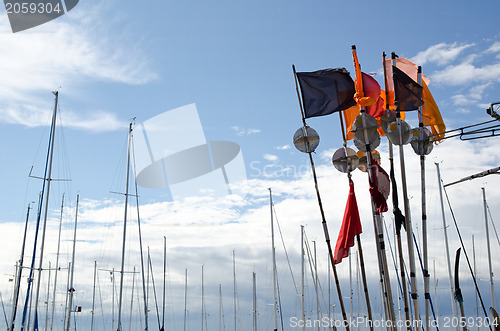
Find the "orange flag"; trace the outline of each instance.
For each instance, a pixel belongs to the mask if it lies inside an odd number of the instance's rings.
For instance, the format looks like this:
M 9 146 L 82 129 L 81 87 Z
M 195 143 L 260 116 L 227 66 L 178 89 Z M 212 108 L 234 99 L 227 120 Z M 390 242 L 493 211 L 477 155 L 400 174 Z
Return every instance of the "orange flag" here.
M 432 133 L 437 134 L 436 139 L 444 138 L 443 132 L 445 132 L 446 128 L 438 107 L 427 85 L 429 84 L 430 80 L 424 75 L 422 75 L 422 80 L 423 94 L 422 98 L 424 102 L 422 108 L 423 122 L 425 126 L 430 126 Z M 396 58 L 397 67 L 405 73 L 416 82 L 418 82 L 418 69 L 417 65 L 406 58 Z M 386 75 L 387 83 L 390 99 L 393 103 L 394 97 L 394 87 L 392 77 L 392 64 L 391 59 L 386 59 Z

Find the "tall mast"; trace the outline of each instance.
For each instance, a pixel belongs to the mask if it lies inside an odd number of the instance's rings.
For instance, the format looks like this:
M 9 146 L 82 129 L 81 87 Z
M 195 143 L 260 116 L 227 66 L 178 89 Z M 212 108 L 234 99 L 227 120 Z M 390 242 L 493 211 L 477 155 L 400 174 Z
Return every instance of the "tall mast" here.
M 493 275 L 491 257 L 490 245 L 489 232 L 488 224 L 487 207 L 485 189 L 483 186 L 482 188 L 484 207 L 485 222 L 486 236 L 487 248 L 488 258 L 489 274 L 491 293 L 492 306 L 495 310 L 494 286 L 493 279 Z
M 71 265 L 70 282 L 68 290 L 69 294 L 68 316 L 67 322 L 66 331 L 69 331 L 70 325 L 72 308 L 73 300 L 73 295 L 75 290 L 73 286 L 74 274 L 75 249 L 76 245 L 76 237 L 77 223 L 78 209 L 79 199 L 79 195 L 77 195 L 76 210 L 75 218 L 74 237 L 73 243 L 72 260 Z
M 166 236 L 164 236 L 164 255 L 163 272 L 164 270 L 163 277 L 163 291 L 162 310 L 162 326 L 160 330 L 163 331 L 165 327 L 165 294 L 166 274 Z
M 305 226 L 301 225 L 301 304 L 302 324 L 302 331 L 306 330 L 305 329 L 305 312 L 304 291 L 304 283 L 305 279 L 304 272 L 305 265 L 304 260 L 304 253 L 305 255 L 304 248 L 304 227 Z
M 95 310 L 94 312 L 95 306 L 95 295 L 96 285 L 97 267 L 97 261 L 94 261 L 94 275 L 93 290 L 92 301 L 91 320 L 91 331 L 93 331 L 94 323 L 94 318 Z
M 236 283 L 236 279 L 235 260 L 235 251 L 233 248 L 233 297 L 234 317 L 234 330 L 236 331 L 237 329 L 237 308 L 236 310 L 237 305 Z
M 55 137 L 55 132 L 58 98 L 58 91 L 54 92 L 55 96 L 55 104 L 52 121 L 52 125 L 50 143 L 50 150 L 49 154 L 48 163 L 47 176 L 44 178 L 47 182 L 47 188 L 45 202 L 44 218 L 40 251 L 39 267 L 38 274 L 38 278 L 36 294 L 35 301 L 35 318 L 38 314 L 38 306 L 41 277 L 43 261 L 45 239 L 47 220 L 50 189 L 52 179 L 51 177 L 53 156 Z
M 19 266 L 16 279 L 14 292 L 13 305 L 12 315 L 10 324 L 11 326 L 9 330 L 14 330 L 15 319 L 16 315 L 19 295 L 20 286 L 22 277 L 22 271 L 23 267 L 24 255 L 26 239 L 28 223 L 29 219 L 29 215 L 31 207 L 30 208 L 31 203 L 28 204 L 24 233 L 23 241 L 19 263 Z
M 276 281 L 276 269 L 275 246 L 274 239 L 273 210 L 272 193 L 271 188 L 269 188 L 270 200 L 271 226 L 272 256 L 273 278 L 273 304 L 274 310 L 273 308 L 274 314 L 274 331 L 277 331 L 278 326 L 277 315 L 277 304 Z M 254 276 L 255 278 L 255 273 Z
M 253 284 L 253 331 L 257 331 L 258 330 L 257 317 L 257 304 L 256 285 L 256 274 L 257 273 L 253 272 L 253 278 L 252 276 Z M 276 327 L 275 330 L 277 330 Z
M 138 186 L 136 181 L 134 181 L 135 187 L 136 204 L 138 229 L 139 241 L 140 257 L 141 265 L 142 287 L 143 291 L 145 324 L 145 330 L 149 330 L 148 325 L 148 297 L 146 291 L 146 283 L 144 267 L 144 259 L 142 239 L 141 225 L 141 221 L 139 210 L 139 201 Z M 134 178 L 136 178 L 135 169 L 134 167 Z
M 453 314 L 456 321 L 457 317 L 457 309 L 454 297 L 453 283 L 452 272 L 450 257 L 448 241 L 447 228 L 445 216 L 443 197 L 442 188 L 442 182 L 439 165 L 438 163 L 435 163 L 437 170 L 438 182 L 441 207 L 443 226 L 445 245 L 447 265 L 450 290 L 451 299 Z M 458 325 L 457 328 L 458 331 Z
M 187 283 L 188 271 L 186 268 L 185 273 L 185 283 L 184 300 L 184 329 L 182 330 L 186 331 L 186 327 L 187 313 Z
M 59 268 L 59 261 L 60 245 L 61 237 L 62 223 L 63 213 L 64 199 L 64 195 L 63 193 L 61 205 L 60 220 L 59 225 L 58 244 L 56 256 L 56 262 L 54 280 L 53 296 L 52 300 L 51 317 L 50 326 L 50 330 L 52 330 L 53 326 L 54 313 L 55 309 L 55 300 L 57 284 L 57 279 Z
M 51 179 L 52 163 L 56 121 L 58 98 L 58 92 L 56 91 L 52 93 L 55 95 L 55 104 L 52 118 L 50 136 L 44 175 L 41 193 L 39 199 L 39 204 L 38 209 L 34 244 L 33 247 L 33 252 L 30 270 L 30 274 L 28 280 L 28 287 L 27 292 L 21 325 L 21 330 L 24 330 L 25 326 L 26 315 L 29 303 L 31 299 L 30 295 L 31 285 L 33 281 L 33 273 L 36 255 L 36 249 L 39 229 L 41 218 L 41 211 L 45 190 L 47 190 L 47 202 L 48 198 Z M 40 266 L 41 269 L 41 263 Z
M 123 286 L 124 270 L 125 254 L 126 232 L 127 217 L 128 201 L 129 177 L 130 169 L 130 155 L 132 132 L 132 121 L 129 126 L 128 135 L 128 144 L 126 174 L 125 202 L 124 215 L 123 239 L 121 260 L 120 283 L 119 294 L 117 331 L 122 331 L 121 318 L 121 314 L 123 294 Z

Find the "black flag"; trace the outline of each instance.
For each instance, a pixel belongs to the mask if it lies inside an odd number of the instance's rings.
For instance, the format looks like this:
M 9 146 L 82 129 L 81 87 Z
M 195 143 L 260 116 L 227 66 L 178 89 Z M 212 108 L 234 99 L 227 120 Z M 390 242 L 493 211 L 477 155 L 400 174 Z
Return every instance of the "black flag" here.
M 297 74 L 302 94 L 302 98 L 304 106 L 305 118 L 328 115 L 338 111 L 341 111 L 356 105 L 354 98 L 355 90 L 354 82 L 345 68 L 337 68 L 335 69 L 327 69 L 310 72 L 298 72 Z
M 398 102 L 398 111 L 404 111 L 417 110 L 423 103 L 422 96 L 423 88 L 405 73 L 393 65 L 393 75 L 395 90 L 395 98 Z

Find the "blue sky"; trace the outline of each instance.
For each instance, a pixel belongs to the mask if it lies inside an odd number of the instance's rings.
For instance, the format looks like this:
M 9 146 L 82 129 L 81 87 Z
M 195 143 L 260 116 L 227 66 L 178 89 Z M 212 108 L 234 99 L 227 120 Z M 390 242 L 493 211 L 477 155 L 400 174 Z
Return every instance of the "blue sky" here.
M 179 294 L 184 267 L 199 273 L 198 268 L 205 262 L 209 286 L 214 293 L 218 282 L 232 283 L 215 270 L 231 270 L 231 251 L 241 252 L 245 271 L 255 270 L 269 280 L 268 227 L 267 187 L 273 187 L 279 219 L 289 223 L 285 239 L 296 244 L 300 224 L 309 224 L 310 238 L 316 238 L 322 250 L 324 245 L 307 157 L 293 149 L 292 136 L 301 123 L 291 65 L 295 65 L 298 71 L 311 71 L 331 67 L 342 67 L 354 72 L 350 45 L 356 45 L 363 72 L 373 73 L 382 86 L 382 52 L 397 54 L 415 61 L 431 81 L 429 85 L 449 130 L 491 119 L 485 112 L 490 103 L 500 101 L 500 33 L 494 14 L 500 10 L 498 1 L 469 2 L 461 1 L 422 1 L 413 5 L 394 1 L 221 1 L 217 0 L 140 3 L 82 1 L 69 13 L 53 21 L 26 31 L 12 34 L 5 11 L 0 12 L 0 38 L 3 48 L 0 59 L 0 116 L 3 183 L 0 193 L 0 226 L 9 248 L 1 255 L 3 274 L 11 273 L 20 248 L 22 225 L 27 204 L 36 199 L 41 182 L 27 177 L 32 166 L 35 177 L 42 174 L 53 97 L 50 92 L 59 89 L 62 129 L 56 141 L 56 178 L 71 178 L 71 182 L 54 184 L 50 230 L 57 229 L 57 214 L 63 192 L 73 209 L 77 193 L 82 201 L 81 268 L 90 270 L 96 258 L 108 268 L 119 267 L 117 254 L 121 233 L 119 197 L 108 192 L 123 190 L 123 165 L 128 123 L 132 117 L 139 123 L 168 110 L 195 102 L 207 140 L 228 140 L 240 144 L 250 181 L 251 193 L 246 200 L 230 199 L 222 201 L 208 197 L 173 201 L 165 190 L 140 189 L 141 203 L 144 207 L 146 241 L 160 258 L 163 235 L 170 236 L 172 296 Z M 435 179 L 434 162 L 440 162 L 449 182 L 498 165 L 500 151 L 495 137 L 466 143 L 454 138 L 435 147 L 427 162 L 429 182 Z M 330 157 L 342 145 L 337 115 L 311 119 L 307 122 L 320 133 L 321 143 L 315 156 L 326 201 L 340 201 L 327 208 L 331 237 L 336 238 L 347 195 L 346 176 L 331 169 Z M 489 201 L 498 201 L 498 178 L 491 176 L 449 191 L 456 201 L 469 242 L 471 233 L 484 240 L 484 235 L 474 224 L 481 221 L 480 185 L 486 185 Z M 420 200 L 418 160 L 409 147 L 407 152 L 412 201 L 415 222 L 421 214 L 416 202 Z M 429 188 L 431 216 L 440 217 L 435 182 Z M 358 170 L 355 175 L 359 204 L 368 199 L 362 192 L 367 179 Z M 372 244 L 370 215 L 366 215 L 366 246 Z M 78 298 L 88 306 L 90 284 Z M 440 225 L 432 223 L 435 242 L 440 242 Z M 65 238 L 71 238 L 71 222 L 69 214 Z M 384 137 L 380 152 L 387 157 L 387 144 Z M 52 239 L 47 259 L 55 258 Z M 2 283 L 2 292 L 9 293 L 10 288 Z M 231 306 L 229 293 L 225 305 Z M 446 282 L 444 268 L 440 274 Z M 414 126 L 416 117 L 408 121 Z

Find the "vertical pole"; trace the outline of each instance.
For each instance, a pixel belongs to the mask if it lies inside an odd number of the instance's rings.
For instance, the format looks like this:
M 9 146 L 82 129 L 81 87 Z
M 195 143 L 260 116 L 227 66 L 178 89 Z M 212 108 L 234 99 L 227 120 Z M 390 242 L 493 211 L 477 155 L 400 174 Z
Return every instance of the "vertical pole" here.
M 49 260 L 49 267 L 48 269 L 49 271 L 47 285 L 47 296 L 46 305 L 45 322 L 45 330 L 48 330 L 48 314 L 50 294 L 50 289 L 51 271 L 51 263 Z
M 163 279 L 163 299 L 162 304 L 163 302 L 162 313 L 162 326 L 161 330 L 164 330 L 165 326 L 164 322 L 165 320 L 165 293 L 166 275 L 166 236 L 164 236 L 164 259 L 163 272 L 164 270 Z
M 30 204 L 28 204 L 27 215 L 26 217 L 24 233 L 20 259 L 19 264 L 18 272 L 16 273 L 16 277 L 14 294 L 13 303 L 13 307 L 11 319 L 11 326 L 9 330 L 12 331 L 14 330 L 15 320 L 17 309 L 19 294 L 20 286 L 22 277 L 22 273 L 24 257 L 26 239 L 30 210 Z
M 58 270 L 60 269 L 59 264 L 60 242 L 61 240 L 62 220 L 63 216 L 64 196 L 64 193 L 62 197 L 61 207 L 60 220 L 59 224 L 58 245 L 56 257 L 56 262 L 54 280 L 54 286 L 52 300 L 51 315 L 50 326 L 50 330 L 52 331 L 53 327 L 53 323 L 55 308 L 55 301 L 56 293 Z
M 73 300 L 73 296 L 75 289 L 73 288 L 74 272 L 75 253 L 76 243 L 76 242 L 77 219 L 78 215 L 79 195 L 77 195 L 76 208 L 75 220 L 74 235 L 73 243 L 72 258 L 71 266 L 70 279 L 70 283 L 68 288 L 69 296 L 68 317 L 66 330 L 69 331 L 70 325 L 71 316 Z
M 236 292 L 236 280 L 235 261 L 235 251 L 233 248 L 233 298 L 234 318 L 234 330 L 236 331 L 237 329 L 237 311 L 236 307 L 237 303 Z
M 302 324 L 302 331 L 305 331 L 305 309 L 304 290 L 304 285 L 305 277 L 304 273 L 305 269 L 304 256 L 305 252 L 304 251 L 304 227 L 305 226 L 301 225 L 301 283 L 302 281 L 301 288 L 301 304 Z
M 188 271 L 189 270 L 185 269 L 185 282 L 184 299 L 184 329 L 182 330 L 186 331 L 187 312 L 187 285 Z
M 55 96 L 55 106 L 53 114 L 51 130 L 50 146 L 50 150 L 48 160 L 47 176 L 43 179 L 47 181 L 47 192 L 45 200 L 44 220 L 43 221 L 42 237 L 40 250 L 40 254 L 37 285 L 35 303 L 35 316 L 39 315 L 38 314 L 38 309 L 39 293 L 41 281 L 41 277 L 43 262 L 44 249 L 45 239 L 47 220 L 50 189 L 52 179 L 51 177 L 53 156 L 56 124 L 56 116 L 58 101 L 58 91 L 54 92 Z
M 398 252 L 400 268 L 400 273 L 402 285 L 404 310 L 405 314 L 405 323 L 407 330 L 410 330 L 410 312 L 407 292 L 406 279 L 406 275 L 404 265 L 403 246 L 402 248 L 400 225 L 397 224 L 398 220 L 396 219 L 399 217 L 403 218 L 399 209 L 398 202 L 396 184 L 394 173 L 393 149 L 393 145 L 389 139 L 388 141 L 390 166 L 391 166 L 390 174 L 392 186 L 393 211 L 395 217 L 395 221 L 396 235 L 398 246 Z M 386 70 L 386 55 L 384 51 L 383 56 L 383 61 L 384 79 L 386 91 L 389 91 Z M 390 111 L 389 100 L 387 97 L 386 104 L 386 116 L 390 118 Z
M 94 324 L 95 306 L 95 299 L 96 285 L 97 267 L 97 261 L 94 261 L 94 273 L 93 290 L 92 301 L 91 320 L 91 331 L 93 331 Z
M 344 323 L 346 326 L 346 330 L 349 331 L 349 322 L 346 314 L 339 280 L 336 268 L 333 259 L 333 251 L 331 245 L 328 229 L 321 199 L 317 178 L 315 167 L 312 155 L 312 152 L 308 152 L 312 172 L 315 185 L 315 189 L 319 207 L 322 219 L 323 230 L 326 242 L 334 276 L 339 302 L 341 309 Z M 304 127 L 304 131 L 307 135 L 307 130 L 304 113 L 299 93 L 296 73 L 294 65 L 292 66 L 295 80 L 296 89 Z
M 131 331 L 132 321 L 133 305 L 133 301 L 135 285 L 135 265 L 133 268 L 132 285 L 131 294 L 131 298 L 130 312 L 129 321 L 129 331 Z
M 274 322 L 274 331 L 277 331 L 278 326 L 277 313 L 277 304 L 276 281 L 276 260 L 275 253 L 274 232 L 273 209 L 272 192 L 271 188 L 269 188 L 270 200 L 270 210 L 271 218 L 270 216 L 271 226 L 271 233 L 272 253 L 272 257 L 273 279 L 273 300 Z
M 455 320 L 456 320 L 458 316 L 457 312 L 457 308 L 454 297 L 453 284 L 452 271 L 450 258 L 449 247 L 448 242 L 447 227 L 445 216 L 443 196 L 442 189 L 442 182 L 439 165 L 438 163 L 435 163 L 437 170 L 438 182 L 441 207 L 443 226 L 445 245 L 445 251 L 447 263 L 448 270 L 448 274 L 450 290 L 452 309 Z M 458 331 L 458 326 L 456 327 L 457 331 Z
M 491 293 L 492 306 L 495 310 L 494 286 L 493 279 L 493 275 L 491 257 L 490 245 L 489 232 L 488 223 L 487 210 L 486 197 L 485 193 L 485 189 L 483 186 L 482 188 L 484 207 L 485 222 L 486 236 L 487 248 L 488 258 L 489 274 Z
M 396 119 L 397 127 L 400 137 L 400 142 L 399 149 L 401 173 L 404 205 L 406 220 L 406 228 L 408 252 L 410 268 L 411 298 L 413 302 L 414 312 L 414 320 L 416 321 L 420 320 L 418 301 L 418 292 L 416 278 L 416 272 L 413 239 L 413 233 L 411 219 L 411 215 L 408 196 L 404 155 L 404 150 L 402 142 L 402 130 L 401 117 L 397 98 L 395 97 L 396 113 Z M 392 65 L 396 67 L 396 57 L 395 53 L 392 53 Z M 416 322 L 416 327 L 417 331 L 420 331 L 420 324 Z M 395 96 L 397 95 L 397 84 L 394 84 L 395 90 Z M 393 71 L 393 80 L 394 78 L 394 69 Z
M 257 304 L 256 285 L 256 274 L 257 273 L 253 272 L 253 330 L 256 331 L 258 330 L 257 319 Z
M 128 133 L 128 150 L 127 157 L 126 180 L 125 198 L 124 223 L 123 231 L 122 252 L 121 262 L 120 281 L 119 297 L 118 310 L 118 314 L 117 331 L 122 331 L 121 318 L 121 314 L 123 294 L 123 287 L 124 269 L 125 255 L 126 233 L 127 216 L 128 206 L 128 196 L 129 184 L 130 162 L 130 154 L 132 134 L 132 123 L 130 123 Z
M 418 110 L 419 124 L 419 149 L 421 172 L 421 187 L 422 229 L 423 251 L 423 265 L 424 286 L 425 308 L 425 315 L 427 330 L 430 330 L 430 291 L 429 286 L 430 276 L 428 270 L 427 225 L 426 202 L 425 177 L 425 168 L 424 137 L 424 129 L 422 107 L 421 105 Z M 421 68 L 419 65 L 418 70 L 418 81 L 419 85 L 422 85 L 422 75 Z
M 201 331 L 205 330 L 204 329 L 204 265 L 202 265 L 202 275 L 201 280 L 202 284 L 201 285 L 202 294 L 201 307 Z

